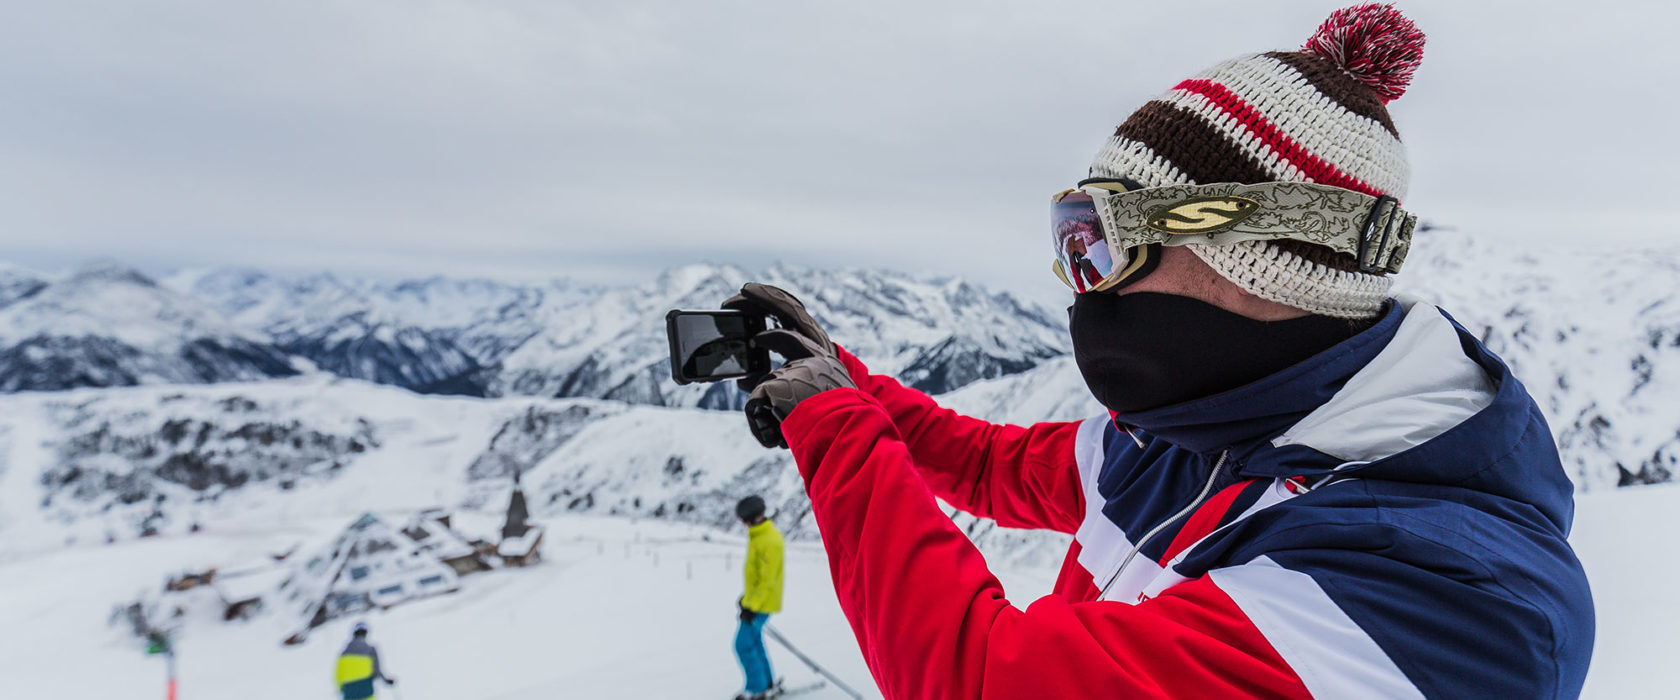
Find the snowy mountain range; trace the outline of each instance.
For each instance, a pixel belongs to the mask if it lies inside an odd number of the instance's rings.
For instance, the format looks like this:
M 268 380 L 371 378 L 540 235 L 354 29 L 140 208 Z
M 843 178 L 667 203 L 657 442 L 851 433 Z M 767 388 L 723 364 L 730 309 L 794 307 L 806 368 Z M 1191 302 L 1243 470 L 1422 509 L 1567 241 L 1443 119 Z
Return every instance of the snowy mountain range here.
M 240 269 L 182 273 L 165 280 L 166 287 L 217 309 L 242 329 L 269 336 L 278 347 L 338 376 L 401 386 L 424 393 L 601 398 L 639 404 L 731 407 L 729 386 L 679 388 L 668 380 L 663 317 L 671 308 L 713 308 L 751 279 L 779 285 L 802 294 L 816 316 L 849 341 L 852 351 L 920 387 L 939 394 L 980 379 L 1019 372 L 1067 352 L 1065 334 L 1053 315 L 1006 294 L 995 294 L 960 281 L 932 282 L 882 272 L 813 270 L 781 265 L 754 274 L 731 266 L 693 265 L 669 270 L 643 285 L 623 288 L 580 287 L 563 282 L 527 285 L 436 278 L 388 283 L 349 281 L 327 274 L 288 278 Z
M 1680 298 L 1680 247 L 1642 250 L 1540 250 L 1514 254 L 1508 248 L 1452 233 L 1419 240 L 1401 278 L 1400 290 L 1440 305 L 1504 359 L 1540 404 L 1577 488 L 1588 490 L 1671 481 L 1680 471 Z
M 694 409 L 738 406 L 732 386 L 678 387 L 666 377 L 664 310 L 713 307 L 751 277 L 797 290 L 833 335 L 879 372 L 895 374 L 961 412 L 1016 424 L 1099 414 L 1066 350 L 1065 330 L 1049 311 L 957 281 L 925 281 L 890 273 L 776 267 L 753 275 L 728 266 L 696 265 L 673 269 L 636 288 L 609 288 L 433 279 L 390 283 L 224 270 L 178 274 L 159 283 L 109 264 L 57 279 L 0 267 L 0 375 L 14 394 L 0 397 L 0 531 L 32 541 L 125 536 L 148 526 L 170 531 L 225 510 L 323 514 L 435 505 L 470 508 L 504 502 L 509 475 L 521 473 L 536 515 L 578 512 L 662 518 L 725 526 L 736 493 L 763 492 L 794 536 L 813 534 L 800 485 L 785 452 L 759 449 L 735 413 Z M 1504 357 L 1541 403 L 1578 487 L 1587 490 L 1672 480 L 1680 460 L 1680 307 L 1670 296 L 1680 278 L 1680 251 L 1554 254 L 1512 258 L 1464 239 L 1420 239 L 1401 290 L 1442 305 Z M 1053 550 L 1053 538 L 991 531 L 989 523 L 963 520 L 980 542 L 1020 557 Z M 421 390 L 486 398 L 426 396 Z
M 298 373 L 287 354 L 274 346 L 262 334 L 239 328 L 210 308 L 166 290 L 137 272 L 117 266 L 95 265 L 53 283 L 12 272 L 0 274 L 0 391 L 57 390 L 85 386 L 120 386 L 147 383 L 208 383 L 290 376 Z

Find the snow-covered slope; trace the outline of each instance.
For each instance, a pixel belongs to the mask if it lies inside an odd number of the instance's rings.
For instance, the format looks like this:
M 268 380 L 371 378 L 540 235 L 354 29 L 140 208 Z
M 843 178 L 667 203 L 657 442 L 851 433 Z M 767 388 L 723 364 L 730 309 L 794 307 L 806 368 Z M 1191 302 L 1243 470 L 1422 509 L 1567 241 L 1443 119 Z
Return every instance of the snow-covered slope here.
M 368 622 L 385 671 L 400 682 L 395 688 L 379 688 L 379 697 L 407 700 L 533 700 L 578 699 L 718 700 L 733 697 L 743 683 L 732 645 L 744 539 L 741 532 L 622 519 L 567 517 L 549 520 L 542 565 L 463 576 L 461 591 L 328 622 L 297 646 L 281 646 L 269 618 L 224 622 L 213 591 L 202 587 L 176 597 L 186 614 L 175 620 L 180 698 L 259 700 L 337 699 L 332 670 L 355 618 Z M 278 527 L 257 518 L 213 523 L 200 532 L 0 558 L 0 668 L 5 698 L 103 699 L 164 697 L 164 659 L 143 654 L 143 644 L 108 622 L 113 603 L 156 591 L 167 576 L 286 551 L 303 543 L 331 544 L 330 534 L 349 518 L 321 518 Z M 880 698 L 832 591 L 823 549 L 810 541 L 787 546 L 784 609 L 771 624 L 866 698 Z M 768 649 L 774 669 L 791 686 L 805 686 L 819 678 L 784 649 Z M 1003 580 L 1026 601 L 1048 589 L 1047 573 L 1002 571 Z M 838 689 L 828 688 L 802 696 L 802 700 L 848 700 Z
M 817 535 L 803 488 L 787 450 L 765 450 L 750 436 L 740 413 L 642 406 L 586 399 L 477 399 L 422 396 L 395 388 L 314 375 L 288 380 L 195 387 L 144 387 L 0 396 L 0 538 L 7 546 L 24 548 L 132 537 L 146 530 L 180 535 L 197 522 L 232 517 L 300 518 L 406 506 L 491 507 L 505 503 L 513 471 L 521 473 L 531 510 L 538 518 L 564 514 L 594 514 L 669 519 L 721 527 L 733 523 L 733 503 L 745 494 L 762 494 L 790 536 L 809 539 Z M 967 516 L 958 517 L 984 547 L 1015 562 L 1055 557 L 1066 538 L 1003 532 Z M 964 396 L 985 396 L 990 381 L 969 388 Z
M 1070 421 L 1105 415 L 1107 411 L 1092 395 L 1086 386 L 1073 358 L 1069 356 L 1057 358 L 1026 372 L 973 384 L 940 397 L 940 404 L 967 415 L 982 416 L 995 422 L 1028 425 L 1042 421 Z
M 1680 299 L 1680 247 L 1640 250 L 1557 249 L 1515 253 L 1454 232 L 1440 232 L 1419 239 L 1401 278 L 1401 289 L 1440 305 L 1504 359 L 1541 405 L 1576 485 L 1587 490 L 1672 480 L 1680 470 Z
M 164 533 L 185 531 L 193 521 L 246 511 L 299 515 L 397 502 L 456 495 L 463 469 L 502 421 L 519 407 L 456 399 L 420 397 L 410 392 L 316 374 L 287 380 L 195 386 L 134 387 L 0 396 L 0 531 L 12 545 L 132 536 L 148 524 Z
M 48 281 L 44 276 L 29 270 L 0 262 L 0 309 L 32 295 L 47 287 Z
M 12 303 L 0 305 L 0 391 L 56 390 L 88 386 L 119 386 L 156 383 L 201 383 L 250 380 L 293 375 L 298 373 L 284 352 L 270 344 L 265 336 L 233 326 L 210 308 L 163 288 L 135 270 L 102 263 L 84 269 L 58 282 L 15 280 L 3 286 Z
M 534 513 L 569 511 L 655 516 L 680 515 L 689 520 L 726 524 L 734 499 L 729 488 L 756 488 L 797 500 L 800 487 L 784 451 L 767 452 L 750 437 L 738 413 L 644 407 L 582 399 L 461 399 L 423 396 L 394 388 L 316 375 L 290 380 L 205 386 L 144 387 L 0 396 L 0 532 L 11 545 L 133 536 L 146 524 L 163 533 L 184 532 L 194 521 L 234 512 L 287 512 L 294 516 L 420 501 L 449 506 L 504 500 L 513 468 L 521 470 Z
M 555 698 L 728 698 L 742 682 L 729 644 L 745 543 L 738 528 L 725 530 L 647 521 L 566 516 L 546 520 L 550 532 L 542 566 L 465 577 L 460 592 L 367 614 L 374 642 L 405 700 L 533 700 Z M 107 623 L 112 605 L 144 591 L 154 594 L 164 577 L 237 563 L 326 539 L 356 514 L 276 522 L 260 514 L 208 523 L 202 533 L 0 555 L 0 674 L 9 697 L 118 698 L 162 696 L 164 661 L 143 654 L 141 643 Z M 1595 651 L 1583 698 L 1666 698 L 1680 681 L 1680 668 L 1670 661 L 1680 652 L 1680 603 L 1669 589 L 1680 568 L 1629 532 L 1673 532 L 1680 528 L 1680 487 L 1659 486 L 1583 495 L 1579 500 L 1572 542 L 1594 584 L 1597 625 Z M 331 668 L 349 632 L 350 619 L 329 621 L 300 646 L 284 647 L 261 621 L 223 622 L 210 590 L 196 589 L 177 636 L 181 696 L 257 700 L 332 697 Z M 816 542 L 789 542 L 784 611 L 771 620 L 787 637 L 868 698 L 880 697 L 837 603 L 824 553 Z M 1049 592 L 1057 567 L 992 563 L 1012 603 L 1021 608 Z M 815 677 L 781 647 L 770 647 L 772 665 L 792 686 Z M 833 689 L 808 696 L 813 700 L 843 700 Z

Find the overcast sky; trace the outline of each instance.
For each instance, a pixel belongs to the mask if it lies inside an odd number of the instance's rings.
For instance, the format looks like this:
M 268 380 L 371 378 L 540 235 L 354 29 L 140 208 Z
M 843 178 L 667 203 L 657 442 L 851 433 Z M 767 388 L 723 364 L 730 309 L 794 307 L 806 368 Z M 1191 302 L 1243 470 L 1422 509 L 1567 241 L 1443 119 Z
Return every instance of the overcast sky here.
M 684 261 L 866 266 L 955 275 L 1034 294 L 1058 284 L 1048 272 L 1047 196 L 1079 179 L 1112 128 L 1144 102 L 1197 70 L 1242 53 L 1296 48 L 1339 2 L 689 2 L 336 0 L 145 2 L 126 0 L 0 1 L 0 260 L 50 270 L 102 255 L 156 270 L 216 263 L 377 273 L 632 279 Z M 1411 92 L 1389 106 L 1412 155 L 1411 208 L 1471 236 L 1499 237 L 1515 246 L 1636 246 L 1680 237 L 1676 9 L 1660 3 L 1456 1 L 1400 2 L 1430 39 Z

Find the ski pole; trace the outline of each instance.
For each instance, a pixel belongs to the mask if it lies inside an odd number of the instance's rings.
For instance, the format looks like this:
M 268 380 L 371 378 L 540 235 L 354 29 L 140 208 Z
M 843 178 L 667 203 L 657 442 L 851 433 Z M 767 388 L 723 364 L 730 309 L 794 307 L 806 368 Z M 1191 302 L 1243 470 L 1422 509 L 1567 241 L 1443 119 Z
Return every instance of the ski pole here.
M 771 637 L 814 671 L 836 685 L 840 689 L 850 696 L 858 700 L 862 700 L 863 696 L 807 656 L 795 647 L 780 633 L 772 626 L 766 624 L 765 630 Z
M 172 645 L 165 654 L 167 663 L 168 675 L 166 694 L 167 700 L 177 700 L 178 696 L 178 685 L 176 669 L 176 656 Z

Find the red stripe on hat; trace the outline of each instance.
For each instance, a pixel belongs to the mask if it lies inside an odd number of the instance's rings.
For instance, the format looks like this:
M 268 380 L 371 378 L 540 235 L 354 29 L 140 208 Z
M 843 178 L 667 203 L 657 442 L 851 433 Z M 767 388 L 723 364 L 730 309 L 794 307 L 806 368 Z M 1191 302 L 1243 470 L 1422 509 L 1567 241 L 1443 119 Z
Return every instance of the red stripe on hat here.
M 1362 181 L 1342 172 L 1333 165 L 1317 157 L 1301 146 L 1239 96 L 1221 84 L 1202 79 L 1190 79 L 1179 83 L 1174 89 L 1202 95 L 1243 126 L 1255 137 L 1286 161 L 1295 166 L 1315 182 L 1361 192 L 1374 197 L 1385 194 Z

